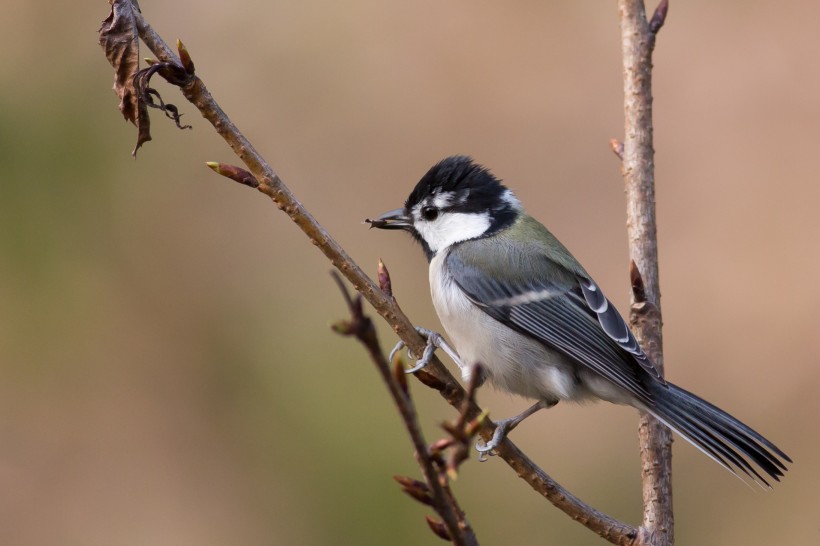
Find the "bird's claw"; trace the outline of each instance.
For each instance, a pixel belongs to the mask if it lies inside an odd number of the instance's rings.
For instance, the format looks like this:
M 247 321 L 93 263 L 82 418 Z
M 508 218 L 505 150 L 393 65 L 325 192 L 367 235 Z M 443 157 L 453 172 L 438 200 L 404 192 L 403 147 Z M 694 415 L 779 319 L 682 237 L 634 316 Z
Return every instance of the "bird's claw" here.
M 417 332 L 426 339 L 426 344 L 421 356 L 416 362 L 414 366 L 406 370 L 405 373 L 410 374 L 417 372 L 427 366 L 432 358 L 434 353 L 437 348 L 442 348 L 461 367 L 461 363 L 457 353 L 449 345 L 439 333 L 420 327 L 416 327 Z M 392 362 L 395 354 L 407 345 L 401 339 L 390 353 L 388 360 Z M 408 349 L 408 357 L 414 358 L 411 352 Z
M 537 402 L 519 414 L 513 417 L 497 421 L 496 428 L 490 441 L 486 443 L 479 439 L 476 443 L 475 448 L 480 454 L 479 461 L 483 461 L 487 460 L 487 455 L 492 455 L 492 453 L 515 427 L 532 414 L 542 409 L 549 408 L 557 404 L 559 400 L 548 400 L 544 399 Z
M 510 430 L 510 425 L 513 420 L 511 419 L 506 419 L 496 423 L 496 428 L 491 439 L 487 443 L 482 439 L 476 440 L 475 449 L 480 453 L 479 460 L 483 462 L 486 460 L 488 455 L 493 455 L 493 452 L 507 436 L 507 434 Z
M 403 340 L 399 340 L 397 344 L 394 347 L 389 354 L 388 361 L 392 363 L 396 354 L 397 353 L 405 347 L 405 344 Z

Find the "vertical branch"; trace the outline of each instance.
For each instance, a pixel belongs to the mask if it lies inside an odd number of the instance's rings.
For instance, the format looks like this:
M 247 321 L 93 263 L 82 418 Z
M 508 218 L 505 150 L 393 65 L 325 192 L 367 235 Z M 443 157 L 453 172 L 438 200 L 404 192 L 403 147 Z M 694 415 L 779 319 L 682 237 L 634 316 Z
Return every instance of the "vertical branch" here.
M 660 299 L 656 229 L 651 78 L 653 50 L 657 33 L 663 25 L 668 7 L 668 0 L 661 0 L 651 20 L 647 20 L 643 0 L 619 0 L 623 62 L 625 129 L 622 156 L 622 173 L 625 181 L 627 202 L 627 224 L 633 289 L 630 319 L 635 335 L 652 362 L 663 373 Z M 650 415 L 642 414 L 639 430 L 642 468 L 644 514 L 642 525 L 636 543 L 661 546 L 674 544 L 671 478 L 671 432 Z

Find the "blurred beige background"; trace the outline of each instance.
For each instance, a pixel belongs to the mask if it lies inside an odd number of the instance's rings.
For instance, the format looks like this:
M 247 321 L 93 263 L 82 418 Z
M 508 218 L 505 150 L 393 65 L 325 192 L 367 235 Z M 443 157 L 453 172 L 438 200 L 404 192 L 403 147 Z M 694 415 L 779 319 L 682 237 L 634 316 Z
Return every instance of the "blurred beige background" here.
M 131 160 L 136 131 L 117 112 L 111 70 L 95 40 L 107 2 L 45 3 L 10 0 L 3 12 L 0 102 L 0 543 L 12 545 L 438 544 L 422 520 L 427 510 L 402 495 L 390 476 L 417 473 L 408 442 L 376 374 L 359 346 L 330 332 L 328 324 L 346 315 L 327 262 L 291 223 L 263 197 L 212 174 L 204 161 L 236 161 L 215 133 L 173 89 L 159 85 L 165 99 L 178 104 L 194 131 L 181 132 L 153 112 L 154 138 Z M 310 210 L 370 272 L 383 257 L 405 311 L 419 324 L 439 328 L 428 299 L 425 258 L 407 237 L 366 230 L 361 219 L 400 205 L 425 169 L 447 154 L 468 153 L 493 169 L 576 254 L 623 310 L 628 296 L 622 180 L 607 140 L 622 135 L 619 29 L 614 1 L 225 2 L 141 0 L 146 16 L 167 40 L 183 38 L 210 90 Z M 751 490 L 680 440 L 675 451 L 675 503 L 678 544 L 820 544 L 820 396 L 818 162 L 820 138 L 820 3 L 712 2 L 673 2 L 656 51 L 655 103 L 659 231 L 668 376 L 771 436 L 797 461 L 783 484 L 770 493 Z M 635 524 L 641 516 L 635 411 L 602 405 L 557 407 L 526 422 L 512 437 L 554 477 L 592 505 Z M 455 488 L 483 544 L 604 544 L 537 496 L 498 459 L 480 465 L 474 459 L 464 467 Z M 414 384 L 428 438 L 439 437 L 435 424 L 454 414 L 437 396 Z M 479 398 L 497 416 L 509 415 L 527 403 L 486 389 Z M 382 326 L 385 347 L 396 339 Z

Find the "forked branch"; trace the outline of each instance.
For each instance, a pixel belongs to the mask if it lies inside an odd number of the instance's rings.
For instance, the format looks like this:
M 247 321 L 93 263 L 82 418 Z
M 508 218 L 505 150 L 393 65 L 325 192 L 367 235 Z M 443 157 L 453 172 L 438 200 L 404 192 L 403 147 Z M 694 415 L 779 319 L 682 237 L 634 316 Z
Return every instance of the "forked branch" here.
M 385 320 L 413 352 L 420 355 L 426 343 L 398 306 L 394 298 L 383 291 L 351 258 L 295 197 L 256 149 L 230 120 L 195 73 L 194 64 L 188 51 L 179 43 L 179 57 L 145 20 L 130 0 L 110 0 L 113 12 L 100 30 L 115 29 L 119 32 L 134 32 L 123 43 L 130 45 L 126 53 L 132 53 L 138 35 L 164 66 L 154 71 L 180 88 L 185 98 L 194 105 L 224 139 L 244 164 L 248 171 L 224 164 L 208 164 L 215 170 L 266 195 L 298 225 L 311 241 Z M 535 490 L 571 517 L 614 544 L 625 545 L 633 544 L 638 534 L 638 529 L 618 521 L 585 504 L 557 483 L 529 459 L 510 440 L 505 440 L 498 449 L 499 456 Z M 458 409 L 465 420 L 474 420 L 483 413 L 480 409 L 435 356 L 428 366 L 415 375 L 424 384 L 437 390 L 448 403 Z M 129 78 L 122 75 L 135 67 L 132 55 L 109 51 L 108 46 L 117 42 L 102 36 L 101 41 L 117 73 L 117 82 L 128 84 Z M 632 17 L 633 10 L 641 19 L 639 38 L 644 40 L 648 26 L 641 3 L 620 0 L 622 21 Z M 646 141 L 631 138 L 628 130 L 623 149 L 625 178 L 634 168 L 633 157 Z M 123 113 L 137 125 L 140 120 L 141 107 L 147 109 L 137 101 L 126 104 Z M 643 271 L 645 257 L 632 255 L 650 285 L 657 277 Z M 150 139 L 146 114 L 141 127 L 139 144 Z M 479 432 L 486 439 L 491 438 L 494 425 L 488 421 Z M 449 527 L 460 518 L 458 512 L 443 517 L 445 527 Z M 132 101 L 135 94 L 127 89 L 117 89 L 123 101 Z M 658 16 L 659 22 L 653 18 L 652 43 L 664 17 Z M 656 301 L 656 292 L 650 290 L 650 301 Z M 626 25 L 622 27 L 626 44 Z M 651 151 L 651 117 L 649 146 Z M 123 57 L 128 63 L 118 64 Z

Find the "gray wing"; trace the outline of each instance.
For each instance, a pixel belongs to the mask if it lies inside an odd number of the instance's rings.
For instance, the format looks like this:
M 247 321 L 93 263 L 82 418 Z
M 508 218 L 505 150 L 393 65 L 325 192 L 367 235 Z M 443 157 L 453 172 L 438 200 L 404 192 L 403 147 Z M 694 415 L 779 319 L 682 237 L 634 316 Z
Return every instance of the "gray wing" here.
M 620 315 L 591 280 L 566 271 L 564 278 L 551 280 L 534 278 L 509 277 L 502 274 L 487 275 L 477 264 L 464 261 L 457 252 L 451 252 L 447 259 L 447 267 L 454 280 L 475 304 L 489 315 L 525 335 L 536 339 L 563 353 L 644 401 L 651 404 L 651 396 L 645 384 L 644 370 L 652 375 L 653 379 L 663 381 L 639 346 Z
M 620 347 L 630 353 L 643 368 L 661 382 L 665 383 L 658 370 L 643 351 L 626 323 L 618 311 L 604 295 L 596 284 L 591 279 L 578 277 L 578 281 L 587 306 L 595 313 L 602 328 L 608 336 L 618 343 Z

